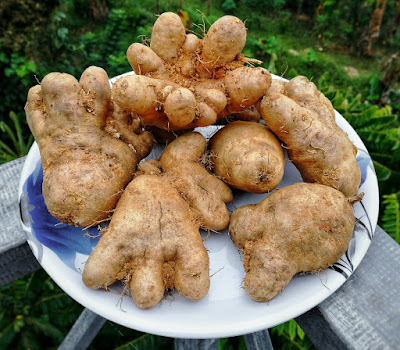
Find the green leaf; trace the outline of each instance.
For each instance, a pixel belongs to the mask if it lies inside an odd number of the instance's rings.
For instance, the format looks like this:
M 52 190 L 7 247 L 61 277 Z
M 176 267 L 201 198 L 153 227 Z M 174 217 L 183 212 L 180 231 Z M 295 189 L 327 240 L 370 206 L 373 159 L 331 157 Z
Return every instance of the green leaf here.
M 247 346 L 246 344 L 243 336 L 240 336 L 239 339 L 239 343 L 238 350 L 247 350 Z
M 388 167 L 374 160 L 373 161 L 378 180 L 381 181 L 385 181 L 389 179 L 392 174 L 392 170 Z
M 228 338 L 221 338 L 219 339 L 218 348 L 220 350 L 227 350 L 227 348 Z
M 23 135 L 23 130 L 22 130 L 19 118 L 12 110 L 9 114 L 9 117 L 12 122 L 12 126 L 4 122 L 0 122 L 0 131 L 7 135 L 10 142 L 10 144 L 6 144 L 7 140 L 3 141 L 0 141 L 0 162 L 9 161 L 25 155 L 27 154 L 33 142 L 33 136 L 31 133 L 26 144 Z
M 12 110 L 9 114 L 10 118 L 14 123 L 14 127 L 18 141 L 16 147 L 17 152 L 20 154 L 22 153 L 25 147 L 22 134 L 22 130 L 19 121 L 18 117 Z
M 130 349 L 140 350 L 155 349 L 167 344 L 168 342 L 168 338 L 166 338 L 149 334 L 145 334 L 135 339 L 116 348 L 113 350 L 132 350 Z
M 5 153 L 4 156 L 8 155 L 12 157 L 14 158 L 12 159 L 18 158 L 18 155 L 9 147 L 4 143 L 1 140 L 0 142 L 0 150 L 1 150 Z
M 396 242 L 400 243 L 400 192 L 390 194 L 386 195 L 383 195 L 384 201 L 382 202 L 383 210 L 381 219 L 382 223 L 382 227 Z
M 297 324 L 297 335 L 302 341 L 305 338 L 305 334 L 301 327 Z
M 38 350 L 41 348 L 40 343 L 40 338 L 35 335 L 34 333 L 29 330 L 24 330 L 21 334 L 21 341 L 24 350 Z
M 0 62 L 3 63 L 8 63 L 9 61 L 9 60 L 5 53 L 4 52 L 0 52 Z
M 8 345 L 12 342 L 16 335 L 15 331 L 14 333 L 13 323 L 10 323 L 8 326 L 0 331 L 0 348 L 3 349 L 7 349 Z
M 47 322 L 45 322 L 41 319 L 34 317 L 26 317 L 25 321 L 27 325 L 29 325 L 41 331 L 45 334 L 49 336 L 50 336 L 56 340 L 61 342 L 64 336 L 62 332 L 57 328 L 51 324 Z
M 33 307 L 36 307 L 43 303 L 48 303 L 46 302 L 52 301 L 56 299 L 63 298 L 68 295 L 64 292 L 63 292 L 61 293 L 60 293 L 44 297 L 38 300 L 34 303 Z
M 326 7 L 332 6 L 336 4 L 336 0 L 327 0 L 323 2 L 323 6 Z
M 67 38 L 69 30 L 67 29 L 69 28 L 62 27 L 57 30 L 57 34 L 60 38 L 64 40 L 65 39 Z
M 293 319 L 288 322 L 288 326 L 287 331 L 289 336 L 291 340 L 294 340 L 296 338 L 297 332 L 297 323 Z
M 16 136 L 14 132 L 10 126 L 4 122 L 0 122 L 0 129 L 1 131 L 6 133 L 11 140 L 14 148 L 18 147 L 17 137 Z

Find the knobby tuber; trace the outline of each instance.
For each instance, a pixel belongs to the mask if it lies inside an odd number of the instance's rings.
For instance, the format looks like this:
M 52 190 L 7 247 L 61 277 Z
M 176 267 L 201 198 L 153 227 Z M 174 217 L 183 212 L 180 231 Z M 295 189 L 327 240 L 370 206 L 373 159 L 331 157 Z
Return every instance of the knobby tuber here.
M 213 168 L 213 172 L 231 186 L 248 192 L 259 193 L 265 193 L 275 188 L 280 182 L 283 176 L 284 170 L 284 153 L 280 142 L 270 130 L 264 125 L 257 123 L 242 121 L 236 121 L 227 125 L 218 131 L 210 140 L 209 146 Z
M 198 161 L 202 155 L 206 146 L 206 140 L 198 133 L 188 133 L 178 138 L 167 146 L 160 160 L 149 160 L 140 164 L 137 174 L 127 187 L 118 203 L 108 228 L 87 261 L 83 274 L 83 281 L 90 288 L 104 288 L 119 279 L 125 279 L 135 302 L 141 308 L 151 308 L 162 299 L 165 289 L 176 288 L 180 294 L 191 300 L 202 299 L 207 293 L 210 285 L 208 256 L 199 233 L 199 227 L 215 230 L 220 230 L 228 226 L 229 216 L 225 203 L 232 201 L 232 193 L 228 186 L 207 171 Z
M 271 83 L 270 73 L 265 68 L 244 66 L 248 61 L 241 53 L 246 41 L 246 29 L 243 22 L 234 16 L 224 16 L 215 22 L 202 40 L 192 34 L 185 34 L 185 29 L 178 15 L 168 12 L 160 15 L 154 25 L 151 38 L 150 46 L 138 43 L 132 44 L 127 51 L 127 58 L 137 75 L 124 76 L 116 82 L 112 90 L 113 99 L 121 109 L 141 117 L 146 124 L 169 130 L 187 129 L 214 124 L 218 119 L 233 113 L 238 113 L 252 106 L 265 94 Z
M 260 109 L 263 120 L 279 139 L 285 143 L 289 157 L 301 174 L 304 181 L 309 182 L 314 182 L 330 186 L 341 191 L 348 197 L 356 194 L 361 181 L 361 173 L 356 158 L 357 150 L 346 134 L 335 122 L 335 114 L 330 102 L 307 78 L 299 76 L 284 84 L 274 84 L 271 92 L 267 93 L 261 102 Z
M 325 185 L 304 183 L 299 183 L 282 188 L 274 192 L 258 204 L 246 205 L 237 209 L 232 213 L 229 231 L 234 243 L 244 254 L 244 266 L 246 274 L 244 282 L 244 287 L 248 295 L 255 300 L 260 301 L 270 300 L 288 284 L 295 274 L 302 272 L 318 272 L 335 263 L 345 252 L 352 236 L 355 220 L 352 208 L 347 199 L 341 192 Z
M 89 67 L 82 75 L 79 82 L 72 76 L 64 73 L 49 73 L 40 83 L 29 90 L 27 102 L 25 109 L 28 123 L 40 150 L 43 169 L 43 180 L 42 191 L 47 208 L 52 215 L 66 223 L 84 227 L 94 225 L 110 217 L 121 192 L 132 177 L 138 162 L 151 151 L 153 140 L 150 134 L 141 132 L 139 126 L 129 135 L 134 144 L 129 145 L 109 135 L 105 130 L 107 117 L 111 106 L 108 76 L 103 69 L 96 67 Z

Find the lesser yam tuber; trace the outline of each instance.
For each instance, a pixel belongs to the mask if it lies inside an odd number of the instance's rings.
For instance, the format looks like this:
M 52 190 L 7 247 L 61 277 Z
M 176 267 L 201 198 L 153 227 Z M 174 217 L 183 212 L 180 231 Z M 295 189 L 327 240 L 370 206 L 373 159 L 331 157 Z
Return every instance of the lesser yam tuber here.
M 232 213 L 229 231 L 235 245 L 244 252 L 244 266 L 246 273 L 244 287 L 248 295 L 256 301 L 266 301 L 271 299 L 287 285 L 295 274 L 301 272 L 316 272 L 326 268 L 336 262 L 344 253 L 348 246 L 352 235 L 355 222 L 353 211 L 346 197 L 340 192 L 330 187 L 318 184 L 298 183 L 276 191 L 259 203 L 254 205 L 248 205 L 238 208 Z
M 42 190 L 46 205 L 51 214 L 65 223 L 84 227 L 96 224 L 110 217 L 121 192 L 132 177 L 138 161 L 149 153 L 153 142 L 151 136 L 147 134 L 137 135 L 132 133 L 131 138 L 137 141 L 138 149 L 114 138 L 104 131 L 110 106 L 110 89 L 107 74 L 103 69 L 96 67 L 89 67 L 82 75 L 79 82 L 70 75 L 62 73 L 49 73 L 40 84 L 30 89 L 25 109 L 29 126 L 39 146 L 44 174 Z
M 181 295 L 193 300 L 198 300 L 205 296 L 209 288 L 209 260 L 199 232 L 199 226 L 216 230 L 222 229 L 228 225 L 229 215 L 224 202 L 232 201 L 232 192 L 223 182 L 207 172 L 205 168 L 197 162 L 203 153 L 206 145 L 205 139 L 199 133 L 189 133 L 178 138 L 167 147 L 159 161 L 149 160 L 142 163 L 135 178 L 127 187 L 118 203 L 108 228 L 87 261 L 83 274 L 83 282 L 90 288 L 106 287 L 119 279 L 126 279 L 134 301 L 141 308 L 151 308 L 160 301 L 166 288 L 176 288 Z
M 276 79 L 272 81 L 267 69 L 247 65 L 259 61 L 246 58 L 241 52 L 246 44 L 246 29 L 244 23 L 234 16 L 224 16 L 216 21 L 202 39 L 187 33 L 178 15 L 168 12 L 159 16 L 153 27 L 150 45 L 135 43 L 127 49 L 127 58 L 135 73 L 121 77 L 110 87 L 106 71 L 97 67 L 88 67 L 78 82 L 71 74 L 49 73 L 40 84 L 30 89 L 25 109 L 29 126 L 39 146 L 44 171 L 42 191 L 49 213 L 65 223 L 85 227 L 111 219 L 110 223 L 86 263 L 82 281 L 90 288 L 105 288 L 119 279 L 125 281 L 138 308 L 151 308 L 161 300 L 165 292 L 174 288 L 188 299 L 199 300 L 207 294 L 210 284 L 208 255 L 199 232 L 200 228 L 219 231 L 227 227 L 234 243 L 244 254 L 245 290 L 256 301 L 268 301 L 284 288 L 298 272 L 317 272 L 335 263 L 346 250 L 352 235 L 355 219 L 348 199 L 357 193 L 361 175 L 356 159 L 357 150 L 344 132 L 335 124 L 335 112 L 329 100 L 305 77 L 297 77 L 288 82 Z M 226 206 L 233 198 L 230 186 L 249 192 L 264 193 L 276 188 L 283 177 L 284 157 L 281 142 L 285 143 L 289 156 L 307 183 L 298 183 L 276 191 L 259 203 L 238 208 L 229 216 Z M 206 139 L 199 133 L 190 131 L 197 127 L 229 122 L 233 119 L 244 119 L 228 124 L 215 134 L 209 142 L 210 157 L 205 155 Z M 139 163 L 153 148 L 153 136 L 143 129 L 155 131 L 156 139 L 172 141 L 157 160 L 152 159 Z M 205 169 L 204 160 L 217 176 Z M 268 126 L 258 123 L 261 117 Z
M 230 114 L 239 112 L 253 105 L 265 94 L 271 83 L 271 76 L 265 68 L 244 67 L 246 59 L 241 53 L 246 41 L 246 29 L 242 21 L 233 16 L 225 16 L 216 21 L 202 40 L 191 34 L 185 34 L 185 29 L 178 15 L 168 12 L 160 15 L 154 25 L 151 39 L 150 47 L 137 43 L 132 44 L 127 51 L 127 58 L 137 75 L 124 76 L 116 82 L 112 90 L 113 99 L 121 109 L 141 117 L 146 124 L 169 130 L 189 129 L 199 126 L 213 125 L 218 119 Z
M 276 92 L 270 92 L 263 99 L 260 106 L 261 115 L 268 127 L 285 143 L 290 159 L 295 165 L 306 182 L 314 182 L 330 186 L 339 190 L 349 197 L 356 194 L 361 180 L 361 173 L 356 158 L 357 150 L 343 130 L 334 122 L 334 111 L 329 101 L 304 77 L 298 77 L 285 84 L 286 95 Z
M 213 172 L 231 186 L 248 192 L 259 193 L 265 193 L 275 188 L 280 182 L 283 176 L 284 168 L 284 153 L 280 143 L 273 133 L 263 124 L 241 121 L 237 121 L 229 124 L 218 131 L 210 140 L 209 145 L 213 167 Z

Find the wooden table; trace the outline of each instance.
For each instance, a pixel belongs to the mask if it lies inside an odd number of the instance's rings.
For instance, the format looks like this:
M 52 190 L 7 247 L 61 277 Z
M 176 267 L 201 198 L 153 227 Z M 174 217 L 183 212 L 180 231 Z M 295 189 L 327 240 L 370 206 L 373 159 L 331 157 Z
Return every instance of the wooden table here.
M 343 286 L 315 308 L 296 318 L 300 326 L 318 349 L 389 349 L 400 349 L 400 246 L 379 227 L 377 227 L 372 243 L 365 257 L 356 270 Z M 24 157 L 0 166 L 0 285 L 4 285 L 40 268 L 29 247 L 20 223 L 20 214 L 17 194 L 20 174 L 24 161 Z M 97 334 L 106 320 L 86 308 L 80 316 L 60 346 L 60 349 L 86 349 Z M 218 339 L 175 339 L 175 349 L 218 349 Z M 272 349 L 268 329 L 243 336 L 249 349 Z

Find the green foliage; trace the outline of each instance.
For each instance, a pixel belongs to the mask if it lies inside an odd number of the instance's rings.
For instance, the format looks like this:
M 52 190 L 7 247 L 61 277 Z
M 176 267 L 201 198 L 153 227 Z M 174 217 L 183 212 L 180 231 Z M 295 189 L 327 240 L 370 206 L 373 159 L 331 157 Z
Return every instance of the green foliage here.
M 27 60 L 25 57 L 21 56 L 17 53 L 12 53 L 10 58 L 7 58 L 4 52 L 0 60 L 3 63 L 7 63 L 8 67 L 4 71 L 6 77 L 13 78 L 18 78 L 25 85 L 29 82 L 26 79 L 26 75 L 37 72 L 37 67 L 35 63 L 31 60 Z
M 352 46 L 361 34 L 364 27 L 368 22 L 371 11 L 371 5 L 367 6 L 361 6 L 361 1 L 325 0 L 321 0 L 316 12 L 314 28 L 320 39 L 323 39 L 324 44 L 328 45 L 333 42 L 346 43 L 350 46 Z M 336 29 L 340 27 L 340 31 Z
M 381 217 L 382 227 L 388 234 L 392 236 L 393 239 L 400 243 L 400 192 L 389 194 L 383 196 L 384 201 L 382 202 L 383 210 Z
M 254 38 L 250 37 L 247 41 L 246 46 L 243 52 L 246 56 L 255 58 L 263 60 L 265 63 L 263 64 L 271 73 L 276 74 L 277 72 L 276 65 L 275 65 L 282 50 L 280 43 L 278 38 L 274 36 L 264 36 L 266 37 Z
M 243 336 L 239 336 L 241 337 L 222 338 L 219 340 L 218 349 L 221 350 L 246 350 L 247 348 Z
M 23 156 L 27 154 L 33 142 L 33 137 L 34 136 L 30 135 L 27 141 L 25 137 L 24 137 L 18 116 L 12 111 L 8 114 L 10 118 L 14 125 L 11 126 L 3 121 L 0 122 L 0 133 L 5 134 L 4 139 L 8 141 L 0 141 L 0 164 L 4 163 Z
M 303 331 L 300 327 L 295 320 L 291 320 L 280 325 L 274 327 L 270 329 L 271 334 L 271 338 L 273 342 L 274 348 L 277 348 L 285 350 L 290 350 L 299 349 L 303 350 L 314 349 L 314 347 Z
M 173 338 L 168 338 L 152 335 L 129 329 L 109 321 L 107 321 L 103 326 L 98 334 L 90 345 L 88 350 L 115 349 L 136 349 L 138 350 L 143 349 L 147 350 L 148 349 L 173 349 Z
M 381 198 L 381 214 L 379 224 L 400 244 L 400 217 L 399 192 L 393 192 L 399 188 L 400 164 L 400 124 L 398 119 L 398 115 L 394 114 L 393 108 L 389 105 L 382 107 L 369 103 L 367 99 L 363 100 L 362 95 L 354 93 L 351 87 L 344 91 L 339 90 L 328 84 L 326 76 L 322 76 L 318 83 L 319 88 L 331 101 L 335 109 L 339 111 L 354 128 L 365 144 L 372 158 L 379 182 Z M 369 91 L 374 94 L 374 88 Z
M 292 350 L 307 350 L 314 349 L 314 347 L 303 331 L 300 327 L 295 320 L 291 320 L 282 324 L 271 328 L 270 330 L 270 334 L 273 345 L 273 347 L 277 349 Z M 244 350 L 247 348 L 243 337 L 223 338 L 219 340 L 219 350 Z
M 158 349 L 162 348 L 163 346 L 170 345 L 171 341 L 170 339 L 158 336 L 156 336 L 149 334 L 143 334 L 143 335 L 124 344 L 114 349 L 115 350 L 126 350 L 133 349 L 137 350 Z
M 364 0 L 356 0 L 352 1 L 342 0 L 320 0 L 315 12 L 314 30 L 325 46 L 333 43 L 343 45 L 350 48 L 354 54 L 360 54 L 358 48 L 360 40 L 368 26 L 376 5 L 376 1 Z M 398 22 L 398 14 L 399 8 L 395 1 L 387 1 L 384 16 L 380 30 L 380 42 L 384 45 L 396 49 L 399 43 L 400 32 Z
M 286 2 L 286 0 L 242 0 L 243 4 L 247 6 L 249 8 L 260 11 L 273 10 L 278 10 L 283 8 Z
M 234 0 L 224 0 L 221 5 L 222 10 L 226 12 L 227 13 L 232 14 L 236 9 L 236 4 Z
M 0 288 L 0 348 L 4 349 L 8 348 L 13 349 L 42 349 L 46 346 L 49 347 L 54 347 L 58 346 L 78 316 L 82 308 L 77 304 L 65 293 L 57 287 L 42 269 L 10 284 Z
M 35 75 L 38 74 L 38 67 L 34 61 L 18 53 L 7 54 L 6 52 L 0 53 L 0 70 L 4 75 L 5 79 L 0 80 L 0 88 L 4 91 L 10 92 L 3 94 L 0 104 L 0 121 L 4 120 L 4 116 L 8 114 L 9 111 L 24 105 L 24 100 L 26 97 L 26 92 L 28 88 L 36 83 L 35 79 Z

